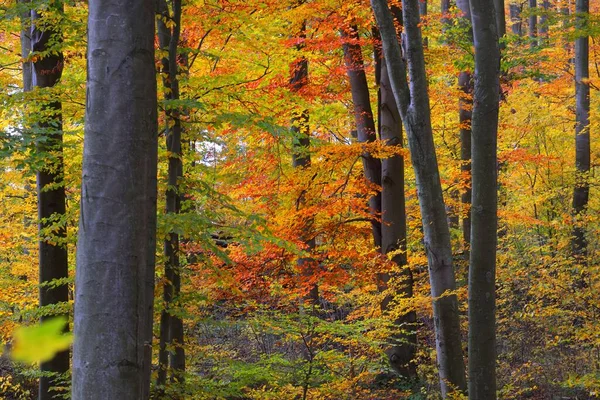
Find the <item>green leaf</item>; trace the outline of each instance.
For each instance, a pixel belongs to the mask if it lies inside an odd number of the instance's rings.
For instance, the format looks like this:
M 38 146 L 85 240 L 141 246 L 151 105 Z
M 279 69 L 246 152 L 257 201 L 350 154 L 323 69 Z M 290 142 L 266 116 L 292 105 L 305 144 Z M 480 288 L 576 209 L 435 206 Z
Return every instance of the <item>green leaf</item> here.
M 51 359 L 59 352 L 68 349 L 73 340 L 73 334 L 63 332 L 68 322 L 66 317 L 56 317 L 45 321 L 38 325 L 33 326 L 21 327 L 14 332 L 14 345 L 12 351 L 12 358 L 17 361 L 28 363 L 44 362 Z

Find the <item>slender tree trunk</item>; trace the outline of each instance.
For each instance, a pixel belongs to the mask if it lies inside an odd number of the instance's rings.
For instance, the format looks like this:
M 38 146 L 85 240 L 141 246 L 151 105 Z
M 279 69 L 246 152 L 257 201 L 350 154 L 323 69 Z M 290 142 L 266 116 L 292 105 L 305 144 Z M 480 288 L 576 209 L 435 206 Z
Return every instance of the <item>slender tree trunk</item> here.
M 371 107 L 369 90 L 365 72 L 362 54 L 357 28 L 352 26 L 346 31 L 342 30 L 343 47 L 345 64 L 350 83 L 351 91 L 354 107 L 355 122 L 357 127 L 358 141 L 362 143 L 375 142 L 376 138 L 375 124 Z M 365 152 L 362 156 L 364 172 L 366 179 L 371 183 L 381 187 L 381 161 Z M 376 248 L 381 248 L 381 224 L 378 220 L 381 210 L 381 193 L 378 193 L 369 199 L 370 212 L 375 216 L 371 221 L 373 236 Z
M 530 14 L 528 20 L 529 24 L 528 29 L 528 33 L 530 41 L 530 46 L 533 48 L 537 47 L 537 14 L 536 16 L 537 10 L 537 0 L 528 0 L 529 4 L 529 10 Z
M 588 176 L 590 169 L 590 122 L 589 118 L 590 108 L 590 90 L 588 82 L 589 76 L 589 38 L 580 32 L 586 28 L 586 17 L 589 13 L 589 0 L 576 0 L 576 27 L 580 33 L 575 42 L 575 50 L 574 61 L 575 65 L 576 113 L 575 135 L 576 163 L 576 182 L 573 197 L 573 209 L 576 219 L 585 212 L 589 198 L 589 183 Z M 585 229 L 580 220 L 576 221 L 572 240 L 573 254 L 578 263 L 584 264 L 587 256 L 587 240 L 585 236 Z
M 422 22 L 424 21 L 426 22 L 428 11 L 428 7 L 427 0 L 418 0 L 419 8 L 419 13 Z M 424 48 L 428 48 L 428 39 L 427 37 L 423 37 L 423 44 Z
M 548 38 L 548 31 L 549 25 L 548 16 L 548 12 L 550 8 L 550 4 L 549 0 L 542 0 L 542 13 L 540 17 L 539 30 L 540 44 L 543 44 Z
M 37 141 L 37 152 L 45 158 L 45 166 L 37 172 L 38 219 L 41 238 L 52 236 L 52 240 L 39 239 L 39 278 L 40 286 L 39 297 L 40 307 L 49 306 L 68 302 L 68 286 L 64 284 L 50 287 L 45 285 L 57 279 L 64 279 L 68 277 L 68 264 L 66 242 L 66 226 L 62 225 L 56 231 L 49 233 L 42 232 L 55 224 L 57 218 L 64 218 L 66 210 L 66 197 L 63 182 L 63 152 L 62 107 L 60 100 L 53 100 L 41 105 L 44 116 L 37 125 L 38 135 L 45 139 Z M 40 88 L 51 88 L 59 82 L 62 74 L 64 59 L 61 51 L 52 47 L 52 52 L 36 60 L 33 64 L 32 86 Z M 65 374 L 69 369 L 69 350 L 58 353 L 52 360 L 41 363 L 41 372 L 51 373 L 55 376 L 41 376 L 39 387 L 39 400 L 59 399 L 61 393 L 51 389 L 61 382 L 59 374 Z M 62 43 L 62 35 L 58 27 L 36 26 L 42 14 L 32 10 L 31 46 L 34 52 L 48 52 L 52 43 Z M 50 5 L 50 12 L 62 13 L 63 7 L 61 1 L 52 1 Z M 53 316 L 46 315 L 41 318 L 42 321 Z
M 291 122 L 292 140 L 292 163 L 294 168 L 307 168 L 311 166 L 310 145 L 310 136 L 309 115 L 308 110 L 304 109 L 294 115 Z M 290 79 L 290 87 L 292 91 L 298 92 L 305 88 L 308 82 L 308 61 L 303 55 L 292 64 L 292 75 Z M 307 252 L 311 253 L 315 249 L 316 243 L 313 230 L 314 219 L 310 218 L 304 222 L 301 234 Z M 309 280 L 313 274 L 315 265 L 313 257 L 300 257 L 297 262 L 299 268 L 300 268 Z M 318 303 L 319 299 L 319 292 L 318 285 L 314 284 L 311 288 L 306 298 L 314 304 Z M 297 51 L 301 51 L 304 47 L 304 41 L 306 38 L 306 24 L 303 20 L 298 37 L 302 40 L 296 46 Z M 297 202 L 297 209 L 305 203 L 305 196 L 303 192 Z
M 506 25 L 505 8 L 505 4 L 504 0 L 493 0 L 493 4 L 495 11 L 496 20 L 495 20 L 499 38 L 502 38 L 506 33 Z
M 156 244 L 157 150 L 157 94 L 154 59 L 155 3 L 149 0 L 133 0 L 126 2 L 102 2 L 93 0 L 89 5 L 88 34 L 88 68 L 81 211 L 78 237 L 74 335 L 72 400 L 117 399 L 147 399 L 149 395 L 151 357 L 154 274 Z
M 436 346 L 442 395 L 446 396 L 455 389 L 462 391 L 466 391 L 466 382 L 461 342 L 458 303 L 456 295 L 452 293 L 456 287 L 452 262 L 452 254 L 449 231 L 446 215 L 432 133 L 428 91 L 421 35 L 419 24 L 418 0 L 403 0 L 403 15 L 405 31 L 407 39 L 407 57 L 410 82 L 410 90 L 405 68 L 392 19 L 386 0 L 371 0 L 379 28 L 391 86 L 396 102 L 406 130 L 415 174 L 422 219 L 425 247 L 428 259 L 436 336 Z
M 472 97 L 473 91 L 473 87 L 471 74 L 467 71 L 463 71 L 459 74 L 458 81 L 458 85 L 464 96 L 459 99 L 459 116 L 460 130 L 461 152 L 461 170 L 466 179 L 465 188 L 461 194 L 461 202 L 463 206 L 462 217 L 463 247 L 465 251 L 465 256 L 468 260 L 468 252 L 471 236 L 471 220 L 470 216 L 471 202 L 471 115 L 473 103 Z
M 511 23 L 511 30 L 513 34 L 518 36 L 522 36 L 522 27 L 521 12 L 522 7 L 520 3 L 516 3 L 512 2 L 514 3 L 510 3 L 509 7 Z
M 394 255 L 392 259 L 400 269 L 398 286 L 395 292 L 406 298 L 411 298 L 413 294 L 413 280 L 412 273 L 408 265 L 406 253 L 407 249 L 406 212 L 404 186 L 404 157 L 399 155 L 381 159 L 382 187 L 382 253 L 386 254 L 400 250 L 401 253 Z M 401 333 L 391 339 L 395 342 L 386 352 L 391 365 L 396 372 L 403 376 L 410 377 L 416 376 L 416 366 L 414 362 L 417 348 L 416 325 L 416 311 L 411 311 L 399 317 L 395 324 L 401 329 Z M 379 129 L 380 137 L 386 146 L 402 147 L 402 123 L 390 84 L 386 63 L 384 59 L 378 59 L 376 64 L 380 66 L 379 93 Z M 389 274 L 379 274 L 378 281 L 381 286 L 380 290 L 386 289 L 391 278 Z M 390 295 L 381 303 L 382 310 L 386 311 L 391 300 Z
M 164 243 L 165 267 L 165 282 L 163 286 L 163 296 L 164 308 L 161 314 L 160 327 L 158 386 L 166 385 L 167 371 L 170 365 L 173 381 L 183 381 L 185 369 L 185 354 L 183 344 L 184 336 L 182 319 L 176 315 L 171 315 L 174 300 L 179 296 L 181 285 L 181 267 L 179 257 L 179 237 L 178 233 L 170 232 Z M 181 17 L 181 0 L 172 0 L 172 6 L 173 14 L 169 13 L 166 1 L 160 1 L 159 6 L 159 13 L 162 17 L 158 23 L 158 33 L 160 47 L 168 52 L 168 56 L 162 59 L 163 84 L 165 91 L 165 100 L 179 100 L 180 96 L 178 73 L 178 47 L 180 35 Z M 179 109 L 168 107 L 166 112 L 167 116 L 167 127 L 166 132 L 167 150 L 169 154 L 168 179 L 168 187 L 166 193 L 166 214 L 178 214 L 181 210 L 181 199 L 179 182 L 182 177 L 182 127 Z M 166 27 L 165 20 L 173 22 L 172 28 Z M 174 347 L 173 351 L 168 351 L 168 347 Z
M 496 251 L 497 241 L 497 143 L 499 100 L 500 52 L 498 39 L 499 35 L 493 13 L 494 4 L 492 0 L 470 0 L 475 51 L 475 80 L 472 119 L 472 187 L 470 266 L 469 277 L 469 400 L 496 400 L 495 288 Z
M 459 114 L 461 153 L 461 170 L 466 179 L 465 188 L 461 194 L 462 212 L 462 222 L 463 242 L 464 256 L 468 261 L 469 255 L 469 248 L 471 233 L 471 221 L 470 217 L 471 199 L 471 112 L 473 105 L 472 95 L 473 93 L 473 85 L 472 76 L 470 71 L 461 71 L 458 77 L 458 86 L 462 93 L 459 103 Z M 462 14 L 461 22 L 469 25 L 469 36 L 472 37 L 471 16 L 469 0 L 458 0 L 457 5 Z

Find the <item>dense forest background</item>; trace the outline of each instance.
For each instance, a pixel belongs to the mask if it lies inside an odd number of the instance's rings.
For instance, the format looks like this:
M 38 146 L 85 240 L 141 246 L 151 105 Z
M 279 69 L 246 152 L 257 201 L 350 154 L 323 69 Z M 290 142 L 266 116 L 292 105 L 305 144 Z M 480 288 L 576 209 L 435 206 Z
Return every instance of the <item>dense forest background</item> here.
M 158 0 L 152 12 L 155 75 L 134 74 L 115 84 L 123 90 L 114 97 L 91 97 L 88 79 L 99 71 L 86 67 L 87 46 L 97 42 L 86 2 L 50 0 L 16 1 L 0 2 L 0 339 L 6 349 L 0 360 L 0 397 L 5 399 L 70 398 L 69 346 L 51 316 L 67 315 L 72 327 L 76 263 L 84 265 L 100 239 L 82 239 L 81 224 L 95 204 L 81 195 L 82 179 L 93 172 L 83 153 L 84 130 L 118 129 L 127 118 L 106 126 L 97 104 L 122 104 L 132 116 L 147 103 L 148 96 L 128 95 L 127 87 L 145 83 L 158 106 L 157 225 L 140 228 L 156 232 L 156 261 L 152 336 L 151 397 L 165 399 L 431 399 L 464 396 L 445 387 L 462 386 L 451 378 L 439 380 L 432 292 L 416 181 L 409 150 L 383 57 L 380 33 L 369 1 Z M 496 392 L 499 399 L 592 399 L 600 397 L 600 205 L 595 174 L 600 153 L 594 134 L 600 127 L 600 2 L 583 0 L 514 1 L 502 4 L 506 34 L 500 34 L 499 111 L 496 163 L 498 218 L 488 229 L 497 240 L 496 289 Z M 471 220 L 471 114 L 473 110 L 475 54 L 468 2 L 418 2 L 431 125 L 451 245 L 455 287 L 439 294 L 457 300 L 462 351 L 468 355 L 468 293 Z M 127 276 L 103 274 L 99 266 L 76 286 L 88 297 L 81 307 L 115 307 L 102 296 L 129 291 Z M 404 59 L 412 71 L 410 24 L 406 26 L 407 2 L 389 1 Z M 33 355 L 12 356 L 19 327 L 35 326 L 42 317 L 45 331 L 29 331 Z M 135 165 L 147 156 L 148 149 L 121 155 L 122 143 L 110 147 L 106 165 Z M 114 194 L 147 179 L 128 167 L 114 172 Z M 115 221 L 138 227 L 120 210 L 137 206 L 117 201 L 112 206 Z M 111 325 L 95 335 L 99 344 L 110 340 Z M 585 137 L 589 146 L 587 168 L 580 157 Z M 122 253 L 145 245 L 123 240 Z M 107 34 L 122 41 L 128 31 Z M 94 80 L 94 87 L 106 87 L 108 81 Z M 104 278 L 96 290 L 87 283 Z M 411 87 L 422 81 L 410 75 Z M 405 233 L 392 229 L 405 224 Z

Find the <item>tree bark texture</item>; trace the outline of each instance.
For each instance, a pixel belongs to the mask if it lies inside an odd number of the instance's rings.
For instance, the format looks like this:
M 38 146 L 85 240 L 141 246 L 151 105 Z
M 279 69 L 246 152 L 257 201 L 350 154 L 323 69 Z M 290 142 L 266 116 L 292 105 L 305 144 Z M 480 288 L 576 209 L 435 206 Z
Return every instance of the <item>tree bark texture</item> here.
M 575 134 L 576 162 L 576 180 L 573 197 L 573 210 L 576 217 L 585 212 L 589 198 L 589 185 L 588 176 L 590 169 L 590 133 L 589 129 L 590 99 L 590 89 L 587 80 L 589 76 L 589 36 L 579 36 L 575 41 L 575 51 L 574 60 L 575 64 L 576 114 Z M 585 236 L 585 228 L 577 220 L 573 233 L 572 246 L 574 257 L 583 263 L 587 255 L 587 240 Z M 576 29 L 585 29 L 586 17 L 589 13 L 589 0 L 576 0 Z
M 405 298 L 411 298 L 413 294 L 413 277 L 406 257 L 407 243 L 406 212 L 404 186 L 404 157 L 399 155 L 381 159 L 382 171 L 382 245 L 381 250 L 383 254 L 402 251 L 391 258 L 401 270 L 395 277 L 398 281 L 395 292 Z M 401 375 L 407 377 L 416 377 L 416 368 L 415 359 L 417 347 L 416 325 L 416 311 L 410 311 L 396 320 L 396 324 L 402 331 L 391 340 L 395 343 L 386 350 L 392 368 Z M 403 142 L 402 133 L 402 121 L 398 111 L 391 87 L 385 60 L 376 60 L 380 66 L 379 95 L 379 129 L 380 137 L 386 146 L 402 147 Z M 390 278 L 390 274 L 382 274 L 377 278 L 383 289 L 387 288 Z M 382 310 L 387 310 L 391 298 L 386 298 L 382 303 Z
M 406 70 L 396 36 L 392 16 L 385 0 L 371 0 L 372 5 L 381 35 L 383 48 L 393 93 L 406 130 L 415 174 L 422 220 L 425 246 L 428 259 L 436 336 L 436 346 L 442 395 L 447 396 L 452 390 L 466 391 L 466 382 L 462 350 L 457 296 L 453 293 L 456 287 L 452 259 L 451 243 L 439 175 L 431 125 L 427 79 L 425 69 L 422 41 L 419 25 L 418 0 L 403 0 L 403 15 L 405 32 L 407 39 L 407 56 L 410 87 L 406 75 Z
M 470 0 L 475 54 L 475 79 L 472 118 L 472 185 L 471 234 L 469 284 L 469 400 L 496 400 L 495 285 L 496 256 L 497 238 L 497 143 L 499 100 L 500 53 L 497 29 L 493 11 L 494 5 L 492 0 Z
M 180 248 L 179 244 L 180 240 L 179 235 L 174 232 L 170 232 L 164 242 L 165 270 L 165 281 L 163 287 L 163 304 L 164 308 L 161 314 L 160 325 L 158 387 L 166 384 L 167 372 L 170 366 L 171 381 L 183 381 L 185 369 L 184 332 L 182 319 L 176 315 L 170 314 L 175 302 L 180 293 L 181 285 L 181 268 L 179 256 Z M 159 1 L 159 8 L 158 37 L 161 49 L 166 50 L 169 55 L 161 59 L 165 100 L 180 100 L 180 95 L 178 73 L 178 53 L 181 25 L 181 0 L 172 0 L 172 16 L 168 10 L 167 1 Z M 166 206 L 165 213 L 170 214 L 178 214 L 181 210 L 181 198 L 179 182 L 183 176 L 182 155 L 182 134 L 181 113 L 177 108 L 169 106 L 166 110 L 167 119 L 166 140 L 168 154 L 168 185 L 166 193 Z M 172 28 L 167 27 L 164 21 L 172 21 Z
M 371 107 L 369 89 L 364 68 L 364 64 L 357 28 L 352 26 L 342 32 L 344 59 L 349 79 L 354 109 L 355 122 L 357 127 L 358 142 L 363 143 L 375 142 L 376 138 L 375 124 Z M 377 248 L 381 248 L 381 223 L 378 219 L 381 213 L 381 194 L 379 191 L 369 199 L 369 207 L 373 217 L 371 221 L 374 243 Z M 381 186 L 381 161 L 366 152 L 362 156 L 364 175 L 371 184 Z
M 60 100 L 56 99 L 42 104 L 41 120 L 35 128 L 36 134 L 41 140 L 37 140 L 37 153 L 43 156 L 45 166 L 38 170 L 36 175 L 37 185 L 37 201 L 40 237 L 39 244 L 39 304 L 43 307 L 68 302 L 68 285 L 64 284 L 50 287 L 44 286 L 57 279 L 64 279 L 68 277 L 68 260 L 66 244 L 66 227 L 63 225 L 55 231 L 50 233 L 44 231 L 56 223 L 56 219 L 64 218 L 66 210 L 66 198 L 63 177 L 64 164 L 63 158 L 62 105 Z M 54 87 L 60 80 L 64 64 L 63 52 L 54 48 L 52 52 L 38 59 L 33 63 L 31 81 L 24 84 L 42 89 Z M 69 350 L 58 353 L 52 360 L 41 363 L 41 372 L 51 374 L 40 377 L 38 398 L 42 400 L 57 399 L 61 396 L 59 391 L 53 391 L 52 387 L 60 384 L 60 375 L 69 371 Z M 59 27 L 43 26 L 36 25 L 42 15 L 33 9 L 31 15 L 31 50 L 36 53 L 49 52 L 51 43 L 62 43 L 62 37 Z M 60 1 L 52 1 L 48 12 L 62 13 L 63 7 Z M 52 315 L 43 315 L 41 321 L 54 317 Z
M 125 2 L 103 2 L 95 0 L 89 2 L 88 33 L 88 69 L 81 209 L 78 240 L 76 280 L 72 400 L 112 399 L 131 400 L 147 399 L 149 395 L 151 356 L 154 277 L 156 243 L 157 149 L 157 93 L 154 58 L 155 2 L 148 0 L 132 0 Z

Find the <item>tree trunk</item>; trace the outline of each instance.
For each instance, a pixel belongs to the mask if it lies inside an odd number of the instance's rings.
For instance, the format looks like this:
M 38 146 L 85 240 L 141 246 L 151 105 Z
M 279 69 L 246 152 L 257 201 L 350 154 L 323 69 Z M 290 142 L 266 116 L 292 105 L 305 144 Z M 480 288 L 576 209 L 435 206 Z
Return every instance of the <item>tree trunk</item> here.
M 529 25 L 528 29 L 529 29 L 528 33 L 530 41 L 531 48 L 537 47 L 537 14 L 536 16 L 537 10 L 537 0 L 529 0 L 529 10 L 530 14 L 528 19 Z
M 404 157 L 399 155 L 381 159 L 382 187 L 382 253 L 386 254 L 400 250 L 401 253 L 394 255 L 392 259 L 400 269 L 398 286 L 395 292 L 406 298 L 411 298 L 413 294 L 413 280 L 412 273 L 408 265 L 406 253 L 407 249 L 406 212 L 404 186 Z M 411 311 L 399 317 L 395 324 L 403 331 L 391 339 L 396 343 L 386 350 L 392 368 L 401 375 L 407 377 L 415 377 L 417 373 L 414 361 L 417 349 L 416 322 L 416 311 Z M 379 94 L 379 129 L 380 137 L 386 146 L 402 147 L 402 123 L 391 88 L 385 60 L 378 59 L 376 65 L 380 65 Z M 379 274 L 378 279 L 380 290 L 386 290 L 390 279 L 390 274 Z M 391 299 L 389 295 L 384 300 L 381 306 L 383 311 L 387 310 Z
M 471 124 L 473 100 L 472 98 L 473 90 L 472 76 L 468 71 L 464 71 L 459 74 L 458 81 L 459 88 L 463 92 L 464 96 L 459 99 L 459 116 L 460 130 L 461 152 L 461 170 L 466 179 L 465 188 L 461 194 L 461 202 L 463 206 L 462 217 L 463 245 L 465 256 L 468 260 L 468 255 L 471 236 L 471 220 L 470 216 L 471 202 Z
M 385 0 L 371 0 L 381 35 L 383 48 L 393 93 L 406 130 L 415 174 L 422 219 L 425 247 L 428 259 L 436 336 L 436 346 L 442 395 L 446 396 L 455 389 L 462 391 L 466 391 L 466 382 L 461 342 L 458 303 L 456 295 L 452 293 L 456 289 L 452 259 L 450 237 L 440 180 L 431 125 L 428 91 L 421 34 L 419 26 L 418 0 L 403 0 L 404 27 L 407 39 L 407 57 L 410 81 L 410 89 L 407 81 L 406 72 L 390 11 Z
M 540 17 L 539 32 L 540 40 L 540 44 L 541 44 L 548 39 L 548 29 L 549 27 L 548 14 L 550 7 L 550 2 L 547 0 L 542 0 L 542 13 Z
M 510 3 L 509 8 L 510 12 L 511 26 L 511 30 L 513 34 L 518 36 L 522 36 L 522 29 L 521 10 L 522 6 L 518 3 Z
M 310 136 L 309 115 L 308 110 L 304 109 L 294 115 L 291 122 L 292 140 L 292 163 L 294 168 L 307 168 L 311 165 L 310 146 Z M 292 63 L 292 75 L 290 79 L 290 87 L 292 91 L 297 92 L 302 90 L 308 84 L 308 60 L 303 56 Z M 315 249 L 316 243 L 313 230 L 314 219 L 310 218 L 303 222 L 301 236 L 307 252 L 311 253 Z M 314 260 L 311 256 L 298 258 L 297 265 L 308 280 L 314 274 Z M 316 305 L 319 300 L 319 293 L 318 284 L 313 284 L 305 298 Z M 295 47 L 299 51 L 304 48 L 304 41 L 306 38 L 306 24 L 303 20 L 298 37 L 302 40 Z M 305 196 L 303 191 L 300 196 L 297 202 L 297 209 L 305 203 Z
M 493 0 L 493 7 L 494 5 L 496 20 L 495 18 L 496 25 L 498 32 L 498 37 L 501 38 L 506 35 L 506 27 L 505 8 L 505 4 L 504 0 Z
M 154 37 L 155 3 L 149 0 L 133 0 L 126 2 L 109 2 L 91 1 L 89 5 L 88 34 L 88 68 L 81 210 L 78 240 L 75 308 L 72 400 L 113 399 L 147 399 L 149 395 L 151 357 L 154 274 L 156 244 L 157 148 L 157 95 L 154 59 Z
M 458 77 L 458 86 L 462 93 L 459 103 L 459 115 L 461 151 L 461 170 L 466 179 L 465 188 L 461 194 L 462 214 L 463 248 L 465 259 L 469 259 L 469 248 L 471 233 L 471 221 L 470 217 L 471 199 L 471 112 L 473 104 L 472 96 L 473 92 L 473 85 L 472 76 L 469 71 L 461 71 Z M 462 14 L 462 21 L 469 25 L 469 36 L 472 37 L 471 14 L 469 0 L 458 0 L 457 5 Z
M 63 157 L 62 106 L 61 100 L 52 100 L 41 105 L 44 116 L 37 125 L 38 134 L 45 140 L 37 140 L 36 152 L 45 158 L 45 166 L 36 172 L 37 184 L 38 214 L 40 235 L 39 248 L 39 302 L 42 307 L 68 302 L 68 285 L 64 284 L 50 287 L 44 285 L 58 279 L 68 278 L 68 264 L 66 242 L 66 226 L 62 225 L 53 232 L 42 232 L 55 224 L 57 218 L 64 218 L 66 210 L 66 197 L 63 182 L 63 172 L 64 168 Z M 52 43 L 62 43 L 62 35 L 59 27 L 37 27 L 36 23 L 42 15 L 32 9 L 32 26 L 30 39 L 33 51 L 37 53 L 53 51 L 33 62 L 31 85 L 40 88 L 50 88 L 60 81 L 64 64 L 62 51 L 50 47 Z M 39 399 L 44 400 L 61 398 L 60 392 L 51 389 L 61 382 L 59 375 L 69 371 L 69 350 L 58 353 L 52 360 L 41 363 L 41 372 L 51 374 L 40 377 L 39 390 Z M 62 14 L 63 7 L 60 1 L 50 3 L 51 12 Z M 45 314 L 41 319 L 43 321 L 54 316 Z M 43 239 L 50 236 L 52 240 Z
M 588 82 L 589 76 L 589 36 L 578 36 L 575 42 L 575 52 L 574 59 L 575 67 L 576 109 L 575 139 L 576 157 L 576 182 L 573 197 L 573 209 L 576 220 L 572 242 L 573 254 L 578 263 L 584 264 L 587 256 L 587 240 L 585 236 L 585 229 L 578 217 L 584 213 L 589 199 L 589 183 L 588 176 L 590 169 L 590 133 L 589 129 L 590 97 L 590 90 Z M 576 0 L 576 28 L 580 31 L 579 35 L 583 35 L 582 31 L 586 28 L 586 19 L 583 14 L 589 14 L 589 0 Z
M 496 400 L 495 288 L 496 251 L 497 239 L 497 143 L 499 100 L 500 52 L 498 39 L 499 33 L 495 24 L 494 15 L 489 11 L 494 8 L 493 0 L 471 0 L 471 8 L 475 54 L 475 80 L 472 117 L 472 187 L 471 232 L 469 283 L 469 400 Z
M 361 48 L 357 28 L 352 26 L 346 31 L 342 30 L 344 59 L 349 79 L 354 109 L 355 121 L 357 128 L 358 142 L 363 143 L 375 142 L 376 138 L 375 124 L 371 107 L 369 90 L 365 72 Z M 365 178 L 371 183 L 381 187 L 381 161 L 365 152 L 362 156 Z M 376 248 L 381 248 L 381 224 L 378 220 L 381 210 L 381 193 L 379 192 L 369 199 L 370 210 L 374 217 L 371 221 L 373 237 Z
M 171 231 L 164 243 L 165 267 L 165 282 L 163 286 L 163 298 L 164 308 L 161 314 L 160 328 L 158 386 L 165 386 L 168 367 L 170 366 L 173 381 L 184 381 L 185 363 L 183 320 L 176 315 L 171 315 L 171 311 L 174 306 L 173 301 L 179 296 L 181 287 L 181 267 L 179 257 L 179 235 Z M 170 15 L 166 1 L 159 2 L 159 13 L 162 18 L 158 21 L 159 44 L 162 49 L 168 52 L 168 56 L 162 59 L 163 84 L 165 91 L 165 100 L 179 100 L 180 96 L 178 73 L 178 47 L 180 35 L 181 17 L 181 0 L 172 0 L 172 7 L 173 13 Z M 166 214 L 178 214 L 181 209 L 181 199 L 179 182 L 182 177 L 182 128 L 180 112 L 176 107 L 167 107 L 166 111 L 167 117 L 166 140 L 169 157 L 168 174 L 168 187 L 166 193 Z M 173 21 L 172 29 L 166 26 L 165 20 Z M 174 351 L 167 351 L 168 347 L 174 347 Z

